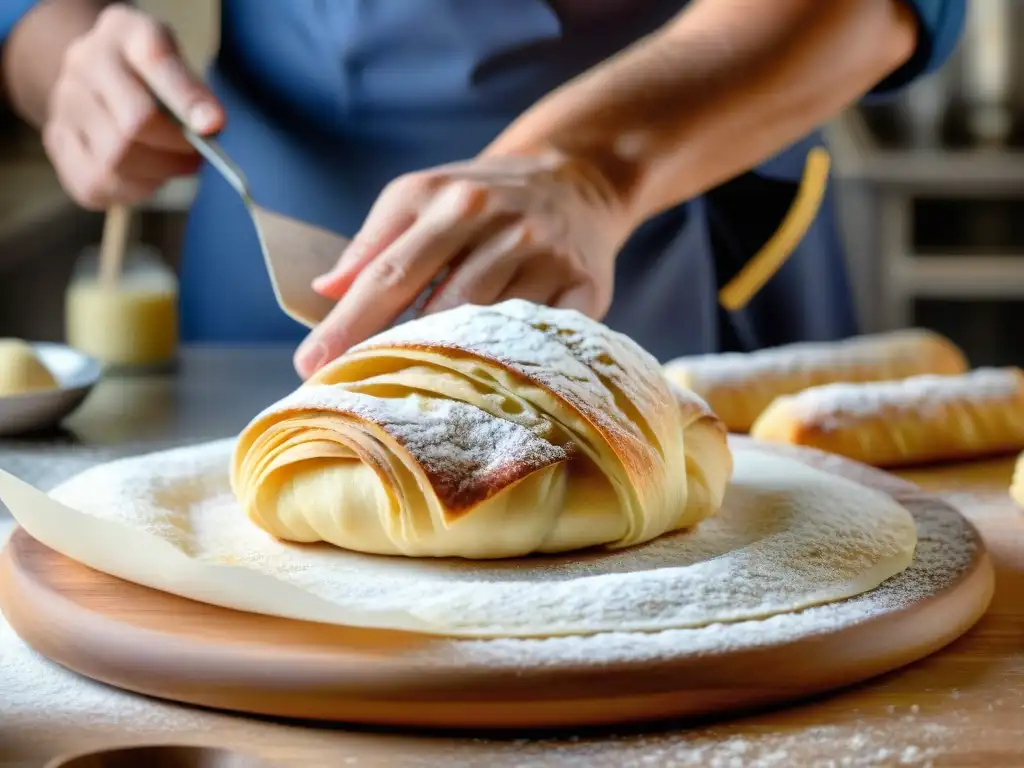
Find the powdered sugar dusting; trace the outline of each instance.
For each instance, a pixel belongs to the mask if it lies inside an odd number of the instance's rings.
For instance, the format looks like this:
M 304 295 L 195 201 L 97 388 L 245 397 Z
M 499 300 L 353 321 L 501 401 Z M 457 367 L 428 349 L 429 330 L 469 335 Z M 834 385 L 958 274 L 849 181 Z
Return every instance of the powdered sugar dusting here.
M 685 370 L 693 387 L 700 392 L 712 387 L 769 379 L 785 379 L 821 371 L 828 371 L 838 376 L 870 366 L 875 369 L 875 378 L 899 378 L 934 363 L 921 355 L 921 345 L 932 341 L 936 346 L 947 344 L 934 333 L 923 329 L 908 329 L 882 334 L 861 336 L 834 342 L 802 342 L 743 353 L 708 354 L 679 358 L 668 363 L 666 368 Z
M 652 452 L 641 429 L 622 407 L 629 404 L 656 425 L 658 421 L 651 411 L 672 400 L 656 360 L 630 339 L 573 311 L 548 308 L 515 299 L 488 308 L 469 305 L 399 325 L 365 342 L 353 351 L 384 349 L 391 346 L 427 346 L 434 349 L 453 348 L 504 364 L 516 373 L 538 382 L 569 403 L 610 437 L 610 442 L 628 442 L 634 451 Z M 618 400 L 616 390 L 623 394 Z
M 954 729 L 934 723 L 922 724 L 913 717 L 900 715 L 877 722 L 855 721 L 847 726 L 785 727 L 781 728 L 721 725 L 672 733 L 567 741 L 518 741 L 517 761 L 499 764 L 520 768 L 565 765 L 614 765 L 618 768 L 843 768 L 877 768 L 883 766 L 933 766 L 932 761 L 944 752 L 944 746 L 954 733 Z M 470 766 L 472 762 L 445 762 L 455 768 Z M 907 732 L 914 732 L 914 744 L 904 744 Z
M 701 628 L 668 630 L 655 633 L 609 633 L 593 636 L 540 639 L 502 639 L 486 641 L 463 641 L 460 646 L 476 655 L 484 653 L 491 663 L 511 662 L 554 665 L 595 661 L 611 663 L 667 659 L 681 653 L 722 654 L 741 649 L 781 644 L 810 636 L 835 632 L 888 613 L 898 611 L 946 588 L 959 580 L 972 563 L 977 543 L 975 532 L 962 517 L 948 506 L 924 494 L 904 498 L 913 510 L 918 540 L 914 560 L 910 567 L 871 591 L 844 601 L 812 607 L 802 611 L 780 614 L 763 620 L 715 624 Z
M 96 518 L 114 520 L 179 546 L 187 539 L 187 553 L 197 563 L 232 563 L 283 581 L 336 607 L 338 623 L 396 627 L 396 616 L 412 617 L 425 631 L 462 636 L 551 636 L 615 630 L 652 630 L 748 620 L 845 598 L 872 588 L 908 565 L 914 550 L 914 525 L 906 510 L 881 493 L 817 471 L 795 461 L 752 450 L 737 451 L 735 476 L 721 512 L 692 529 L 625 550 L 497 561 L 455 561 L 361 555 L 329 546 L 288 546 L 267 535 L 241 514 L 223 471 L 234 445 L 228 440 L 208 445 L 134 458 L 94 468 L 55 489 L 53 497 Z M 262 592 L 247 596 L 246 608 L 300 619 L 293 604 L 276 605 Z M 185 595 L 202 600 L 213 600 L 208 583 L 201 593 Z M 135 577 L 151 586 L 160 574 Z M 212 573 L 204 578 L 215 584 L 221 580 Z
M 345 414 L 376 425 L 399 443 L 423 470 L 440 500 L 451 511 L 463 510 L 486 498 L 492 493 L 544 467 L 567 460 L 568 453 L 565 447 L 553 445 L 529 429 L 463 402 L 413 395 L 403 398 L 379 398 L 345 390 L 339 387 L 310 386 L 299 389 L 257 417 L 257 421 L 270 416 L 287 418 L 290 413 L 316 412 Z
M 811 388 L 778 401 L 802 424 L 831 429 L 866 418 L 876 417 L 889 413 L 910 413 L 926 416 L 947 405 L 955 402 L 978 403 L 994 400 L 1016 399 L 1024 396 L 1022 375 L 1017 368 L 980 368 L 965 374 L 956 376 L 922 375 L 898 381 L 851 384 L 840 383 Z
M 729 472 L 728 458 L 720 443 L 688 446 L 683 434 L 697 413 L 715 419 L 694 399 L 676 396 L 655 360 L 633 341 L 574 311 L 550 309 L 523 301 L 509 301 L 491 307 L 465 306 L 403 324 L 366 341 L 321 370 L 311 384 L 344 387 L 378 397 L 402 397 L 411 391 L 468 402 L 528 428 L 534 426 L 520 419 L 527 410 L 538 421 L 546 421 L 546 439 L 570 444 L 582 456 L 576 472 L 565 484 L 574 499 L 595 471 L 604 475 L 614 495 L 619 521 L 606 514 L 607 525 L 576 525 L 580 515 L 557 516 L 554 538 L 531 536 L 529 546 L 510 553 L 560 550 L 588 545 L 630 546 L 693 523 L 714 513 Z M 711 491 L 687 502 L 689 482 L 684 468 L 692 463 Z M 249 456 L 251 444 L 259 460 L 261 423 L 243 431 L 240 456 Z M 464 554 L 465 548 L 447 548 L 440 542 L 432 554 Z M 540 520 L 539 507 L 521 511 L 521 520 Z M 242 474 L 236 487 L 243 490 L 249 477 Z M 267 520 L 278 514 L 268 506 Z M 594 538 L 576 534 L 590 530 Z M 560 483 L 566 476 L 555 471 Z
M 981 724 L 950 716 L 939 722 L 910 712 L 907 707 L 893 712 L 851 710 L 838 717 L 833 710 L 800 714 L 807 725 L 772 725 L 771 717 L 662 731 L 635 733 L 612 728 L 589 736 L 565 735 L 539 739 L 489 739 L 429 740 L 393 732 L 381 737 L 358 735 L 340 729 L 308 728 L 234 716 L 153 700 L 98 684 L 53 664 L 27 648 L 0 616 L 0 717 L 5 727 L 4 746 L 17 745 L 15 753 L 35 756 L 24 765 L 38 765 L 62 752 L 108 748 L 131 741 L 203 743 L 287 759 L 297 753 L 331 755 L 331 765 L 378 767 L 385 749 L 393 765 L 468 768 L 484 765 L 530 768 L 576 765 L 601 768 L 789 768 L 795 765 L 826 768 L 866 768 L 881 765 L 924 765 L 953 749 L 964 727 L 975 729 Z M 1009 716 L 1010 703 L 996 702 Z
M 60 753 L 124 743 L 130 740 L 208 743 L 288 759 L 297 753 L 331 755 L 337 765 L 379 766 L 382 750 L 400 765 L 466 768 L 484 765 L 539 768 L 580 764 L 596 768 L 698 767 L 707 768 L 788 768 L 795 765 L 830 768 L 888 765 L 944 765 L 986 745 L 986 739 L 1009 732 L 1024 703 L 1013 681 L 1014 657 L 990 669 L 983 683 L 968 675 L 959 689 L 940 673 L 885 679 L 880 690 L 873 686 L 798 708 L 794 716 L 786 709 L 733 721 L 638 733 L 611 728 L 592 735 L 512 740 L 464 739 L 426 739 L 393 733 L 380 737 L 332 729 L 285 726 L 156 701 L 97 684 L 52 664 L 27 648 L 0 616 L 0 718 L 6 757 L 25 755 L 25 765 L 40 765 Z M 891 493 L 904 494 L 916 520 L 919 540 L 914 565 L 871 593 L 840 603 L 771 619 L 690 630 L 534 640 L 462 641 L 454 644 L 466 664 L 493 659 L 528 668 L 537 654 L 545 664 L 584 658 L 617 662 L 707 650 L 713 653 L 755 642 L 799 637 L 802 631 L 835 631 L 906 606 L 920 597 L 949 586 L 969 567 L 974 551 L 974 531 L 948 508 L 931 500 L 921 505 L 914 487 L 887 474 L 860 468 L 858 478 L 882 479 Z M 1012 504 L 1002 491 L 965 492 L 955 498 L 971 509 L 984 501 L 1003 510 Z M 849 471 L 850 462 L 803 449 L 777 446 L 772 449 L 807 458 L 836 471 Z M 174 468 L 177 473 L 186 462 L 183 457 Z M 947 670 L 958 662 L 941 662 Z

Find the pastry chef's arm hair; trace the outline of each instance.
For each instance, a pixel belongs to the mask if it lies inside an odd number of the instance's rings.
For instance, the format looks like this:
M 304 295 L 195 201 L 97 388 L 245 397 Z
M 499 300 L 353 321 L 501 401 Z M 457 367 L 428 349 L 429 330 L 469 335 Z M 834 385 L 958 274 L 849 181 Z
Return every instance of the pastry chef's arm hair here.
M 636 224 L 748 170 L 812 131 L 906 65 L 916 51 L 921 28 L 916 10 L 905 0 L 694 0 L 679 15 L 655 33 L 557 89 L 522 115 L 485 151 L 489 153 L 561 152 L 607 179 L 609 193 L 620 197 Z
M 0 94 L 22 118 L 38 128 L 46 121 L 49 95 L 60 74 L 65 53 L 72 42 L 90 30 L 105 7 L 112 4 L 114 0 L 41 0 L 33 3 L 23 3 L 26 12 L 18 17 L 6 37 L 0 50 Z

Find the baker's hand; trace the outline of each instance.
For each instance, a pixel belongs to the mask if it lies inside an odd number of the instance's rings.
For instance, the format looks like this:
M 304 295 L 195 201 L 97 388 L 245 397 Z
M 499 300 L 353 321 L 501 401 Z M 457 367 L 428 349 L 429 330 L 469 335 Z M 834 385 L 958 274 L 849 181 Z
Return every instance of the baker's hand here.
M 424 310 L 432 313 L 467 303 L 486 305 L 513 298 L 577 310 L 599 319 L 609 308 L 613 288 L 614 258 L 630 231 L 621 205 L 607 182 L 586 165 L 554 152 L 543 156 L 487 156 L 401 177 L 383 190 L 362 228 L 333 270 L 313 283 L 318 293 L 339 301 L 332 312 L 296 351 L 295 367 L 305 378 L 354 345 L 385 328 L 415 300 L 439 273 L 449 270 Z
M 223 111 L 207 88 L 190 74 L 169 32 L 150 16 L 118 2 L 105 9 L 90 32 L 75 41 L 65 53 L 61 73 L 50 94 L 47 119 L 43 127 L 43 143 L 65 189 L 83 207 L 100 210 L 116 203 L 133 204 L 145 199 L 171 178 L 194 172 L 200 163 L 197 155 L 183 137 L 179 128 L 161 113 L 145 87 L 144 82 L 199 133 L 218 131 L 224 121 Z

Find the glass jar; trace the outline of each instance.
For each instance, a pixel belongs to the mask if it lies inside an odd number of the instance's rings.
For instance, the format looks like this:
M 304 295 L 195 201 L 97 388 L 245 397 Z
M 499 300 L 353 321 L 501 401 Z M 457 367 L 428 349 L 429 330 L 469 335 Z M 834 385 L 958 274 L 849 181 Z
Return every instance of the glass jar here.
M 129 372 L 165 371 L 175 364 L 178 350 L 178 283 L 175 274 L 163 261 L 156 250 L 143 244 L 133 242 L 127 246 L 120 278 L 111 284 L 100 279 L 98 248 L 92 245 L 84 250 L 76 263 L 65 297 L 65 326 L 67 343 L 112 369 Z

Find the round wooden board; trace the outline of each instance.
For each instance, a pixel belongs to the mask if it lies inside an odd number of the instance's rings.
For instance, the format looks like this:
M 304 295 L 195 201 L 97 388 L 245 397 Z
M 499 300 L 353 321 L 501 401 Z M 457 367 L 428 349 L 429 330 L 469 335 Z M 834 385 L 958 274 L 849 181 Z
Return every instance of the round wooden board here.
M 407 633 L 324 626 L 231 611 L 154 591 L 99 573 L 57 554 L 18 529 L 0 559 L 0 608 L 16 632 L 36 651 L 85 676 L 135 692 L 175 701 L 252 714 L 364 724 L 466 729 L 547 729 L 713 715 L 793 700 L 852 684 L 900 667 L 927 656 L 965 633 L 985 612 L 994 588 L 992 567 L 976 530 L 946 503 L 891 475 L 815 451 L 771 448 L 891 494 L 921 520 L 939 515 L 962 531 L 967 553 L 956 573 L 913 577 L 914 567 L 890 580 L 896 598 L 855 620 L 833 626 L 807 623 L 807 631 L 792 633 L 779 642 L 765 642 L 760 622 L 747 622 L 735 640 L 718 648 L 682 643 L 678 650 L 612 660 L 580 653 L 531 658 L 528 649 L 544 644 L 581 642 L 581 638 L 502 642 L 492 654 L 469 653 L 465 641 Z M 517 663 L 503 663 L 500 649 L 519 642 Z M 637 648 L 650 641 L 650 636 L 636 635 Z M 897 580 L 918 579 L 904 588 Z

